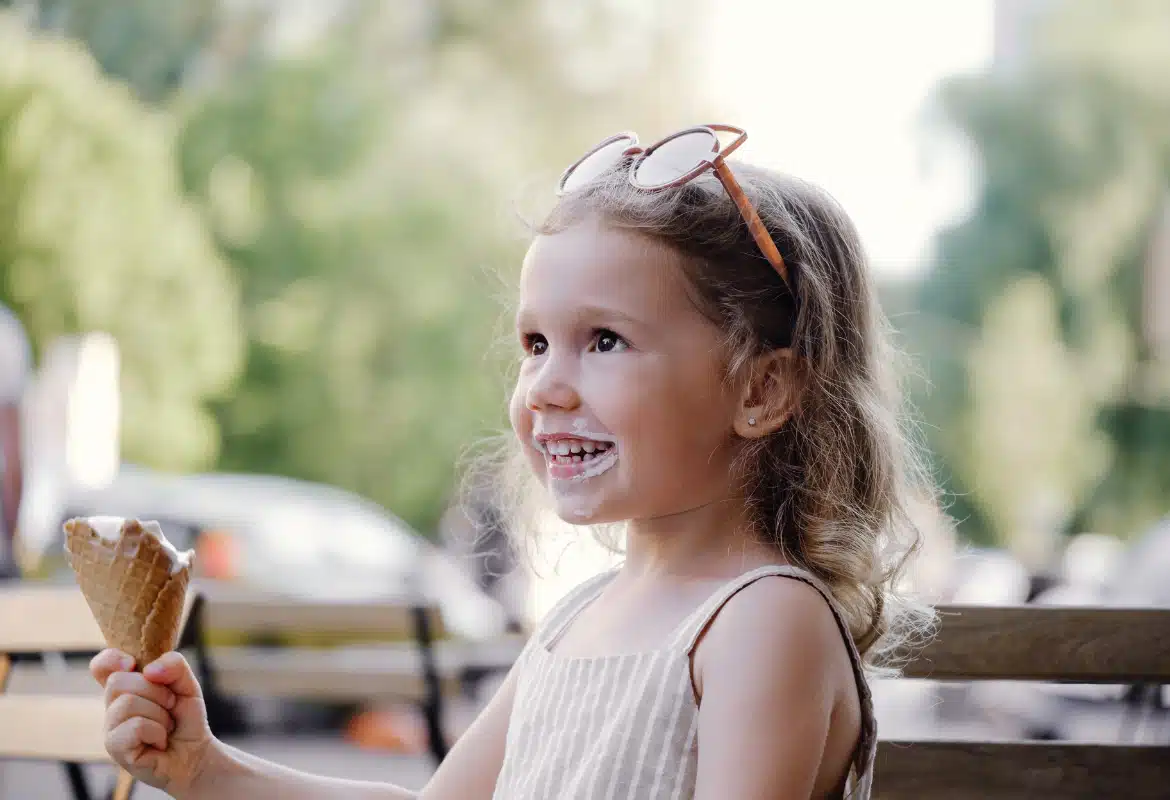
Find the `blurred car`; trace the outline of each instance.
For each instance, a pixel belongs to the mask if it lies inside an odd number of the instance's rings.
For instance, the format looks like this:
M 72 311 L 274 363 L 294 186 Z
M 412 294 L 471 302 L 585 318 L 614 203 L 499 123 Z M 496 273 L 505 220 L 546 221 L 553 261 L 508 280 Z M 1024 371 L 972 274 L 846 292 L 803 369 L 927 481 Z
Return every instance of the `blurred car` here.
M 1154 524 L 1149 530 L 1137 537 L 1129 547 L 1113 577 L 1106 587 L 1106 599 L 1111 605 L 1170 607 L 1170 516 Z
M 100 489 L 74 491 L 64 499 L 60 522 L 73 516 L 110 515 L 157 519 L 177 548 L 195 548 L 200 578 L 227 583 L 241 589 L 313 599 L 359 601 L 415 595 L 438 603 L 448 629 L 457 636 L 482 640 L 502 633 L 507 619 L 501 605 L 486 595 L 454 557 L 444 552 L 396 516 L 374 503 L 339 488 L 276 476 L 220 473 L 173 475 L 125 465 L 112 483 Z M 56 543 L 47 549 L 47 558 L 63 569 L 59 534 Z

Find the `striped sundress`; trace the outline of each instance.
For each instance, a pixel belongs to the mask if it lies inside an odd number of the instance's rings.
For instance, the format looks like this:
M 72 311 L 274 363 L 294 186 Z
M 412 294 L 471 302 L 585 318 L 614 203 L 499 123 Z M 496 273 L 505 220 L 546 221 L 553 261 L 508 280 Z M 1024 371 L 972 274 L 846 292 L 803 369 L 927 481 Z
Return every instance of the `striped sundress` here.
M 768 576 L 783 576 L 809 583 L 825 597 L 834 613 L 852 659 L 861 702 L 861 736 L 844 795 L 852 800 L 869 800 L 876 731 L 871 698 L 858 655 L 839 610 L 826 588 L 808 572 L 787 566 L 769 566 L 753 570 L 724 585 L 682 622 L 663 649 L 599 657 L 562 657 L 551 650 L 578 614 L 600 594 L 617 570 L 597 575 L 570 592 L 546 617 L 517 662 L 518 682 L 508 731 L 504 761 L 494 794 L 496 800 L 682 800 L 693 796 L 696 781 L 698 707 L 691 685 L 689 658 L 707 624 L 730 598 L 749 584 Z

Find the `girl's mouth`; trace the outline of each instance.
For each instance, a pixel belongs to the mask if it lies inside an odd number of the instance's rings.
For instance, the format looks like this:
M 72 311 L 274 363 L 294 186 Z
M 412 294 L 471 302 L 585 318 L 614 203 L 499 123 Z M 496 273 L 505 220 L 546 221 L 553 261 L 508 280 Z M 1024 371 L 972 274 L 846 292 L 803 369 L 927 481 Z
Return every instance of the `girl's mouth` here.
M 545 454 L 546 464 L 550 477 L 557 480 L 583 480 L 597 476 L 610 469 L 617 461 L 617 450 L 615 442 L 595 439 L 570 437 L 542 438 L 537 439 L 537 447 Z

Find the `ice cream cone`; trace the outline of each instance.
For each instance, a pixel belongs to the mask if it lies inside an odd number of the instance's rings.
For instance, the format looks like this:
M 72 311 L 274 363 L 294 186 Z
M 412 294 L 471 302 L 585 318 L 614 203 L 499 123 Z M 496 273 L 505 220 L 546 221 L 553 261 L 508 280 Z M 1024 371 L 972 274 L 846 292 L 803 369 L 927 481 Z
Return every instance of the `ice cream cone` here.
M 67 556 L 83 594 L 109 646 L 133 655 L 139 670 L 176 646 L 191 570 L 192 552 L 179 554 L 166 540 L 156 523 L 141 523 L 137 520 L 118 520 L 106 530 L 97 530 L 92 519 L 72 519 L 65 524 Z

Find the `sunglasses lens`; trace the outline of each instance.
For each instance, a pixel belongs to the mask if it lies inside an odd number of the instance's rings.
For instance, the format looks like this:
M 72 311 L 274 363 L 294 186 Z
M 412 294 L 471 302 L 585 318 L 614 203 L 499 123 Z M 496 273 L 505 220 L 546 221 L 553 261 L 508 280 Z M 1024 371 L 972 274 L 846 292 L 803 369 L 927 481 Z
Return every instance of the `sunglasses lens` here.
M 602 146 L 587 156 L 568 172 L 564 176 L 560 187 L 562 192 L 571 192 L 590 183 L 609 170 L 622 159 L 623 153 L 634 144 L 633 139 L 629 137 L 621 137 Z
M 710 161 L 717 150 L 718 140 L 710 133 L 703 131 L 693 131 L 670 139 L 658 146 L 638 163 L 632 179 L 637 187 L 650 189 L 666 186 L 693 172 L 699 166 Z

